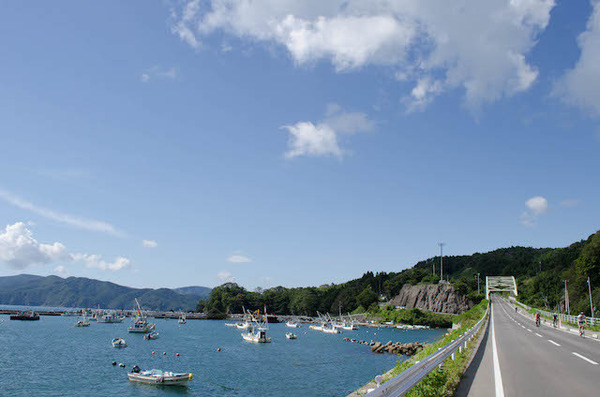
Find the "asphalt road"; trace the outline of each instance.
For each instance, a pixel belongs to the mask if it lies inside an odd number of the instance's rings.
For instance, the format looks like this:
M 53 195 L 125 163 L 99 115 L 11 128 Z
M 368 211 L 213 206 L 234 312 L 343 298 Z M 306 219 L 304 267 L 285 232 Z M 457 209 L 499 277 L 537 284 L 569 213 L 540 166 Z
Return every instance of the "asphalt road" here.
M 550 324 L 542 324 L 538 329 L 531 315 L 516 314 L 513 306 L 498 297 L 492 297 L 492 316 L 480 350 L 473 361 L 457 391 L 456 396 L 497 396 L 600 396 L 600 341 L 581 337 L 577 334 L 556 329 Z M 496 354 L 494 354 L 494 342 L 496 346 Z

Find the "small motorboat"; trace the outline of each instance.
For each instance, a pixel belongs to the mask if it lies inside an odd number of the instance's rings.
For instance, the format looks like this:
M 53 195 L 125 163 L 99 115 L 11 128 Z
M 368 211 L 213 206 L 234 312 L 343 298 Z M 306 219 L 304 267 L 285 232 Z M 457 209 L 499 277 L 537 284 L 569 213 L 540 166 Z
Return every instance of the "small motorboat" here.
M 122 348 L 127 347 L 127 344 L 124 339 L 120 338 L 116 338 L 111 341 L 112 346 L 116 348 Z
M 86 327 L 90 326 L 90 323 L 84 319 L 80 320 L 78 320 L 75 324 L 76 327 Z
M 236 323 L 225 323 L 225 326 L 230 327 L 235 327 L 237 326 Z
M 159 333 L 154 331 L 153 331 L 149 333 L 144 335 L 144 339 L 148 340 L 152 340 L 160 338 L 159 337 Z
M 296 321 L 293 321 L 289 320 L 291 321 L 286 322 L 286 326 L 292 328 L 298 328 L 302 326 Z
M 132 370 L 128 374 L 128 380 L 148 384 L 164 386 L 187 386 L 187 382 L 193 379 L 192 373 L 178 373 L 163 371 L 156 369 L 143 371 L 138 366 L 134 366 Z
M 291 340 L 292 339 L 297 339 L 297 337 L 294 333 L 288 332 L 284 335 L 286 335 L 286 338 Z
M 178 324 L 185 324 L 186 322 L 186 318 L 185 314 L 182 313 L 179 318 L 178 320 Z

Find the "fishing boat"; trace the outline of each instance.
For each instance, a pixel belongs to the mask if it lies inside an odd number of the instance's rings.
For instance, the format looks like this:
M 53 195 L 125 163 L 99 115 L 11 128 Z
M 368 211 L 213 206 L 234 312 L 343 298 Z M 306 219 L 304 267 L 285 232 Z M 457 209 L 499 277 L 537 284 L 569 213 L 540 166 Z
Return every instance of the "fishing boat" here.
M 284 335 L 286 335 L 286 338 L 291 340 L 292 339 L 297 339 L 297 337 L 294 333 L 288 332 Z
M 128 379 L 131 381 L 154 385 L 167 386 L 187 386 L 187 383 L 193 379 L 193 373 L 178 373 L 163 371 L 157 369 L 153 369 L 144 371 L 136 366 L 128 374 Z
M 294 320 L 290 320 L 285 323 L 287 327 L 294 328 L 300 328 L 301 326 L 298 321 Z
M 155 324 L 149 324 L 145 315 L 142 311 L 138 301 L 135 298 L 135 302 L 138 309 L 134 309 L 136 313 L 128 329 L 129 333 L 148 333 L 155 330 Z
M 148 340 L 152 340 L 160 338 L 159 337 L 159 333 L 154 331 L 153 331 L 144 335 L 144 339 Z
M 90 326 L 90 321 L 89 323 L 84 313 L 84 316 L 76 321 L 75 326 L 78 327 L 86 327 Z
M 184 313 L 180 313 L 182 314 L 180 315 L 178 320 L 178 324 L 185 324 L 186 322 L 186 317 Z
M 327 324 L 322 327 L 322 332 L 332 334 L 338 334 L 342 332 L 339 328 L 334 326 L 331 324 Z
M 111 311 L 104 313 L 100 312 L 96 314 L 96 321 L 99 323 L 121 323 L 124 319 L 124 317 L 119 317 L 116 312 L 112 311 Z
M 23 311 L 19 313 L 14 315 L 10 315 L 10 320 L 33 321 L 41 320 L 40 319 L 40 315 L 33 311 Z
M 230 327 L 235 327 L 238 325 L 235 323 L 225 323 L 225 326 Z
M 316 324 L 318 325 L 312 324 L 314 325 L 310 325 L 309 328 L 310 329 L 320 331 L 324 330 L 323 329 L 323 325 L 321 324 Z
M 122 348 L 127 347 L 127 344 L 124 339 L 120 338 L 114 338 L 111 342 L 112 346 L 116 348 Z
M 241 334 L 242 338 L 246 341 L 256 343 L 271 343 L 271 338 L 267 336 L 268 325 L 268 321 L 266 309 L 266 305 L 265 307 L 264 322 L 259 322 L 260 315 L 260 311 L 258 309 L 255 315 L 248 312 L 249 318 L 253 319 L 252 320 L 252 324 L 248 326 L 246 332 Z

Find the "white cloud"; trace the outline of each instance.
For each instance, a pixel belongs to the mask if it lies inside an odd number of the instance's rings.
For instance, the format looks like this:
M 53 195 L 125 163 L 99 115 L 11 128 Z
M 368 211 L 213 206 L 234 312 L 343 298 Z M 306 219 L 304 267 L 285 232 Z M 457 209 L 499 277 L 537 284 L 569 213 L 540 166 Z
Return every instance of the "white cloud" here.
M 536 196 L 527 200 L 525 203 L 527 210 L 522 213 L 520 218 L 522 224 L 528 227 L 534 227 L 537 223 L 538 218 L 542 215 L 547 212 L 548 208 L 548 200 L 541 196 Z
M 148 69 L 143 72 L 140 77 L 140 81 L 143 83 L 146 83 L 152 80 L 173 80 L 177 79 L 178 75 L 177 69 L 173 65 L 173 67 L 167 69 L 160 66 L 155 65 Z
M 65 266 L 61 265 L 55 267 L 54 271 L 56 274 L 63 275 L 69 275 L 69 271 L 68 270 Z
M 172 10 L 172 31 L 196 50 L 200 48 L 202 39 L 211 35 L 233 36 L 249 43 L 261 42 L 278 45 L 286 49 L 297 65 L 309 65 L 322 60 L 329 61 L 336 71 L 353 71 L 368 65 L 391 68 L 406 81 L 415 82 L 415 89 L 406 99 L 410 110 L 422 109 L 432 98 L 448 90 L 459 88 L 465 91 L 465 101 L 472 108 L 528 89 L 537 78 L 537 70 L 526 61 L 526 56 L 535 45 L 538 37 L 548 24 L 555 0 L 466 0 L 458 2 L 442 0 L 328 0 L 208 0 L 204 2 L 191 0 L 178 10 Z M 413 98 L 418 102 L 414 105 L 410 104 Z
M 218 277 L 219 281 L 224 283 L 227 282 L 235 282 L 235 279 L 230 272 L 226 270 L 221 270 L 217 275 L 217 279 Z
M 117 257 L 114 262 L 107 262 L 103 260 L 101 255 L 93 254 L 87 254 L 75 253 L 71 254 L 71 258 L 75 261 L 83 261 L 88 268 L 96 268 L 102 270 L 108 270 L 115 271 L 123 269 L 131 266 L 131 262 L 129 259 L 122 257 Z
M 375 125 L 364 113 L 356 112 L 345 112 L 338 104 L 329 104 L 327 108 L 326 118 L 315 125 L 311 122 L 305 121 L 281 127 L 289 132 L 288 149 L 284 155 L 288 159 L 301 156 L 325 156 L 332 155 L 341 159 L 345 152 L 339 145 L 339 134 L 353 134 L 359 132 L 364 132 L 373 130 Z
M 146 248 L 155 248 L 159 245 L 158 244 L 156 241 L 152 240 L 142 240 L 142 246 Z
M 71 215 L 58 212 L 37 206 L 31 203 L 4 191 L 0 191 L 0 199 L 2 199 L 10 204 L 22 209 L 30 211 L 44 217 L 76 228 L 93 231 L 97 231 L 121 237 L 125 234 L 118 230 L 111 224 L 101 221 L 81 218 Z
M 228 262 L 235 263 L 246 263 L 251 262 L 251 259 L 247 257 L 242 255 L 235 254 L 230 256 L 227 259 Z
M 527 200 L 525 204 L 530 211 L 535 215 L 540 215 L 546 212 L 548 208 L 548 200 L 543 197 L 539 196 L 535 196 Z
M 33 265 L 43 265 L 66 257 L 66 249 L 64 245 L 58 242 L 50 244 L 39 243 L 33 236 L 32 232 L 21 221 L 14 224 L 6 226 L 4 233 L 0 234 L 0 260 L 12 268 L 21 270 Z
M 58 241 L 51 244 L 40 243 L 34 238 L 33 234 L 24 223 L 18 222 L 14 224 L 6 226 L 4 233 L 0 234 L 0 261 L 15 269 L 21 270 L 34 265 L 42 265 L 58 261 L 82 261 L 89 267 L 98 268 L 102 270 L 119 270 L 124 268 L 130 266 L 130 260 L 123 257 L 118 257 L 113 263 L 104 261 L 100 255 L 92 254 L 69 253 L 64 245 Z M 60 265 L 55 268 L 55 272 L 60 273 L 66 271 L 64 265 Z
M 593 8 L 592 13 L 587 23 L 587 30 L 578 36 L 578 45 L 581 51 L 580 57 L 573 69 L 569 70 L 558 83 L 555 88 L 554 94 L 561 97 L 564 101 L 571 104 L 590 111 L 593 115 L 600 116 L 600 70 L 597 65 L 600 65 L 600 1 L 594 0 L 591 1 Z

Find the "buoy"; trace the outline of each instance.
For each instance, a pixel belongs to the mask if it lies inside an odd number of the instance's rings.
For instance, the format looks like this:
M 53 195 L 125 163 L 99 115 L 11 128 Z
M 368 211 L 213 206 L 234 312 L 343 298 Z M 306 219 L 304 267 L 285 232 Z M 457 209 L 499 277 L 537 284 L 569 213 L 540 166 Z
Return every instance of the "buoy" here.
M 217 350 L 218 351 L 220 352 L 221 350 L 220 346 Z
M 125 364 L 123 363 L 119 363 L 119 367 L 125 367 Z
M 180 356 L 180 354 L 178 353 L 176 353 L 176 356 Z
M 155 353 L 155 351 L 152 351 L 152 355 L 156 354 Z
M 163 355 L 166 355 L 166 352 L 163 352 Z
M 116 360 L 115 362 L 114 360 L 112 363 L 113 366 L 116 366 L 117 364 Z

